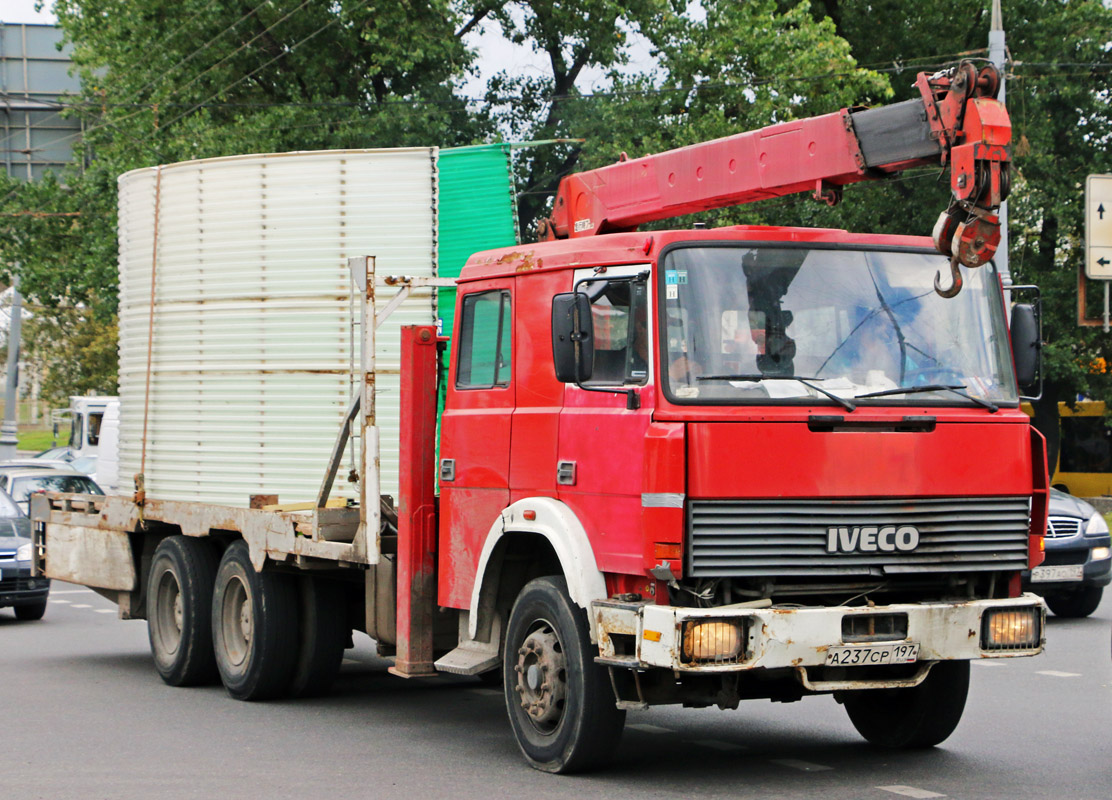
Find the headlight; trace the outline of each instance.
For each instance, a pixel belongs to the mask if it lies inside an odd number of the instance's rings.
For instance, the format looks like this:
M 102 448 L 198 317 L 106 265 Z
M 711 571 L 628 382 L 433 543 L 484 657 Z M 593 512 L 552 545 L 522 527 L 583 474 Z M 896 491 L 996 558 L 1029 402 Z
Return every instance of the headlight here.
M 1105 546 L 1103 547 L 1096 547 L 1091 550 L 1091 561 L 1097 561 L 1106 559 L 1112 556 L 1112 549 Z
M 1100 513 L 1094 513 L 1089 519 L 1084 530 L 1085 535 L 1105 535 L 1109 533 L 1109 529 L 1108 525 Z
M 742 653 L 744 646 L 744 620 L 690 620 L 684 624 L 683 637 L 683 660 L 687 662 L 710 662 L 725 663 L 736 662 Z
M 17 561 L 32 561 L 32 543 L 28 543 L 20 546 L 17 550 L 16 557 Z
M 1018 650 L 1034 648 L 1039 644 L 1041 637 L 1041 608 L 1025 608 L 1023 609 L 999 609 L 987 611 L 983 618 L 981 644 L 983 650 Z

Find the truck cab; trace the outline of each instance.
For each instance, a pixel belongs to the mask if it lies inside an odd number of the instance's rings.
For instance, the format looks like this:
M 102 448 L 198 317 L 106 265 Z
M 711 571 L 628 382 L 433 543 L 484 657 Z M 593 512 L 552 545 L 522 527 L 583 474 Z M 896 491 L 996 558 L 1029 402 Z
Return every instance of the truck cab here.
M 69 412 L 71 429 L 70 436 L 70 447 L 75 458 L 99 454 L 101 426 L 106 412 L 111 405 L 118 408 L 119 400 L 116 396 L 71 396 Z
M 922 237 L 857 235 L 833 229 L 739 228 L 618 234 L 494 251 L 473 256 L 461 276 L 441 435 L 438 603 L 461 611 L 472 640 L 505 638 L 505 678 L 524 697 L 519 723 L 528 735 L 553 699 L 528 681 L 530 663 L 559 668 L 561 647 L 515 637 L 515 609 L 534 578 L 556 573 L 571 605 L 587 613 L 590 657 L 626 709 L 667 702 L 732 707 L 744 696 L 791 700 L 822 691 L 844 694 L 858 729 L 873 741 L 936 744 L 957 724 L 970 659 L 1038 653 L 1045 610 L 1038 598 L 1020 593 L 1019 573 L 1040 556 L 1047 490 L 1042 442 L 1021 410 L 1000 278 L 991 265 L 970 273 L 961 295 L 943 298 L 932 284 L 949 263 Z M 943 710 L 931 726 L 875 722 L 876 687 L 926 691 Z

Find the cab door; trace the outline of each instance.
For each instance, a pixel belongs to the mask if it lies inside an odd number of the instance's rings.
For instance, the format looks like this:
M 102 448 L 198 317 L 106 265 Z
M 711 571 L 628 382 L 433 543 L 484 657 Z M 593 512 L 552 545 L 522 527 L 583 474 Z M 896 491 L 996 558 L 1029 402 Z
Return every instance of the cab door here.
M 513 279 L 494 279 L 460 286 L 453 343 L 456 349 L 449 372 L 445 408 L 442 418 L 440 460 L 441 517 L 439 545 L 441 567 L 438 579 L 439 605 L 455 608 L 468 608 L 482 546 L 489 529 L 509 502 L 510 437 L 512 413 L 515 405 L 513 336 L 514 332 Z
M 635 574 L 643 572 L 641 509 L 645 439 L 651 417 L 654 375 L 648 266 L 609 267 L 603 272 L 582 269 L 576 276 L 577 291 L 586 292 L 591 299 L 595 352 L 592 379 L 582 386 L 566 385 L 558 430 L 558 497 L 572 509 L 587 531 L 598 566 L 604 572 Z M 637 408 L 628 408 L 628 391 L 638 395 Z

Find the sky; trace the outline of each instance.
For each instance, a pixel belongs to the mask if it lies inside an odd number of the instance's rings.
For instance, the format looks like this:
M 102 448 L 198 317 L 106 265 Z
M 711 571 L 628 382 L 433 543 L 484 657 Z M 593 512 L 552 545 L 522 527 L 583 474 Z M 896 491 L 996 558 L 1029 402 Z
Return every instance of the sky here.
M 55 20 L 54 15 L 48 12 L 38 13 L 33 10 L 37 0 L 0 0 L 0 21 L 11 23 L 31 23 L 54 24 Z M 46 4 L 51 7 L 53 3 L 48 0 Z

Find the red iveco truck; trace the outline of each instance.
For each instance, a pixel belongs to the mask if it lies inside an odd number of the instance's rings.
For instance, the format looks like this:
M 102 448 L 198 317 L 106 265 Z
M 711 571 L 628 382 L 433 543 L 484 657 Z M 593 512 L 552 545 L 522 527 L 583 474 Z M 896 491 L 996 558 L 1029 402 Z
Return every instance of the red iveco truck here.
M 991 258 L 999 237 L 995 210 L 1007 194 L 1009 121 L 996 96 L 996 72 L 967 63 L 919 80 L 919 100 L 792 122 L 565 178 L 540 242 L 472 256 L 457 283 L 456 322 L 443 376 L 438 365 L 443 345 L 432 327 L 408 328 L 403 339 L 401 477 L 397 507 L 379 499 L 372 363 L 364 363 L 361 395 L 349 413 L 363 428 L 359 505 L 335 509 L 326 503 L 346 439 L 341 433 L 314 509 L 243 509 L 146 497 L 39 496 L 34 499 L 37 568 L 45 575 L 90 585 L 119 603 L 121 617 L 147 619 L 154 662 L 167 683 L 184 685 L 219 679 L 236 699 L 319 692 L 333 680 L 352 629 L 369 633 L 399 676 L 500 675 L 513 734 L 530 765 L 564 773 L 596 765 L 612 755 L 628 709 L 664 704 L 734 708 L 745 698 L 789 701 L 832 692 L 866 740 L 891 747 L 932 747 L 952 733 L 963 711 L 972 659 L 1035 655 L 1043 648 L 1045 611 L 1041 599 L 1020 591 L 1020 572 L 1041 562 L 1048 490 L 1043 442 L 1019 407 L 1020 388 L 1033 382 L 1038 343 L 1037 316 L 1029 305 L 1009 309 Z M 931 163 L 949 166 L 954 200 L 930 238 L 777 227 L 636 231 L 651 220 L 802 191 L 836 202 L 844 185 Z M 373 355 L 375 283 L 417 289 L 422 281 L 376 277 L 371 258 L 354 260 L 366 287 L 362 351 Z M 437 386 L 443 382 L 447 403 L 437 419 Z

